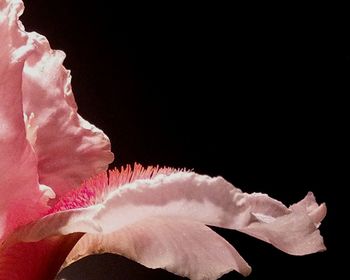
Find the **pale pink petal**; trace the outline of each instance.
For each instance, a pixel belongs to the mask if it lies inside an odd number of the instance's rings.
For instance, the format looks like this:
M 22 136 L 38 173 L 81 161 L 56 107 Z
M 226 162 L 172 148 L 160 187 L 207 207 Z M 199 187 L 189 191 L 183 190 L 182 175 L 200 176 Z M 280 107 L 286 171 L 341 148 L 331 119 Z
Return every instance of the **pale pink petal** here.
M 252 194 L 247 197 L 248 202 L 251 206 L 252 215 L 253 217 L 249 224 L 238 229 L 238 230 L 270 243 L 279 249 L 287 253 L 295 255 L 303 255 L 326 250 L 323 240 L 317 227 L 326 214 L 326 208 L 324 203 L 320 207 L 316 202 L 311 192 L 304 199 L 288 208 L 281 203 L 263 194 Z
M 180 217 L 209 225 L 239 230 L 243 230 L 252 225 L 260 224 L 273 227 L 273 223 L 282 218 L 288 219 L 291 214 L 300 217 L 301 229 L 305 229 L 305 234 L 308 235 L 309 231 L 313 230 L 322 244 L 322 239 L 309 216 L 305 213 L 300 211 L 293 211 L 277 201 L 263 194 L 247 194 L 220 177 L 211 178 L 191 172 L 174 171 L 170 174 L 159 174 L 149 179 L 139 179 L 115 188 L 109 185 L 105 192 L 101 191 L 101 198 L 96 205 L 90 206 L 90 201 L 86 202 L 88 207 L 69 210 L 46 216 L 32 226 L 32 232 L 26 236 L 27 240 L 39 240 L 56 232 L 67 234 L 78 231 L 82 225 L 82 221 L 95 225 L 86 232 L 95 233 L 110 233 L 150 217 Z M 74 198 L 80 202 L 86 200 L 84 191 Z M 288 228 L 284 228 L 280 234 L 289 235 Z M 112 173 L 110 181 L 115 181 Z M 68 204 L 75 204 L 70 200 Z M 303 243 L 303 239 L 297 242 Z
M 302 212 L 307 213 L 317 227 L 321 224 L 321 221 L 325 218 L 327 211 L 325 203 L 323 203 L 320 205 L 317 203 L 315 198 L 312 192 L 309 192 L 305 197 L 304 199 L 290 206 L 290 210 L 297 212 Z
M 71 188 L 80 185 L 82 181 L 107 169 L 108 165 L 113 159 L 113 155 L 110 150 L 110 143 L 108 137 L 100 130 L 86 121 L 77 114 L 77 108 L 71 87 L 71 77 L 69 72 L 62 64 L 65 57 L 64 52 L 52 50 L 46 38 L 36 33 L 28 34 L 35 44 L 35 50 L 27 60 L 24 67 L 23 82 L 23 92 L 24 112 L 31 117 L 30 121 L 32 145 L 38 157 L 39 181 L 53 188 L 57 195 L 61 195 Z
M 45 205 L 46 201 L 45 194 L 40 190 L 37 173 L 37 160 L 33 151 L 27 139 L 25 124 L 23 119 L 22 98 L 22 73 L 24 61 L 34 47 L 20 28 L 20 22 L 18 22 L 18 16 L 23 12 L 23 4 L 19 1 L 1 1 L 0 6 L 0 108 L 0 194 L 0 241 L 3 236 L 8 233 L 17 226 L 28 222 L 36 218 L 45 211 Z
M 26 229 L 27 231 L 21 235 L 28 241 L 34 241 L 59 233 L 67 234 L 80 231 L 83 221 L 95 225 L 85 232 L 94 233 L 108 233 L 113 232 L 140 221 L 152 217 L 172 217 L 190 219 L 204 224 L 235 229 L 248 225 L 251 219 L 250 207 L 246 202 L 246 195 L 219 176 L 214 178 L 189 172 L 179 172 L 175 171 L 169 175 L 165 174 L 159 174 L 150 179 L 139 179 L 115 188 L 111 187 L 102 194 L 103 199 L 95 205 L 85 208 L 72 209 L 48 215 Z M 80 194 L 83 199 L 76 197 L 77 201 L 85 200 L 85 192 Z M 112 177 L 111 181 L 115 181 Z M 69 204 L 73 204 L 70 200 Z
M 268 220 L 272 220 L 277 217 L 285 215 L 290 213 L 291 211 L 281 202 L 268 196 L 267 194 L 259 193 L 254 193 L 250 194 L 246 194 L 246 204 L 249 204 L 250 211 L 255 218 L 263 220 L 267 219 Z
M 93 234 L 111 234 L 134 226 L 152 218 L 162 218 L 175 221 L 182 220 L 190 220 L 196 224 L 210 225 L 239 230 L 270 243 L 283 251 L 293 254 L 305 254 L 325 250 L 323 240 L 312 220 L 305 212 L 288 209 L 281 203 L 263 194 L 250 194 L 244 193 L 220 177 L 212 178 L 190 172 L 174 171 L 170 174 L 154 174 L 148 179 L 141 179 L 136 176 L 134 181 L 124 174 L 119 174 L 122 179 L 113 178 L 113 173 L 110 180 L 115 186 L 106 186 L 103 192 L 103 187 L 99 186 L 99 191 L 101 196 L 96 205 L 90 206 L 91 201 L 85 197 L 80 198 L 79 196 L 85 196 L 88 189 L 84 185 L 83 192 L 77 191 L 76 202 L 85 201 L 87 207 L 58 212 L 48 215 L 37 222 L 18 231 L 17 239 L 27 241 L 36 241 L 55 234 L 68 234 L 76 232 L 85 232 Z M 118 187 L 118 183 L 121 179 L 125 184 Z M 96 184 L 102 183 L 100 176 Z M 68 201 L 70 205 L 74 205 L 73 201 Z M 139 169 L 140 174 L 145 172 Z
M 326 249 L 319 231 L 315 226 L 310 218 L 306 214 L 293 213 L 280 217 L 269 223 L 256 222 L 239 230 L 243 232 L 270 243 L 279 249 L 287 253 L 295 255 L 303 255 L 323 251 Z
M 85 234 L 70 253 L 67 258 L 64 266 L 67 266 L 76 261 L 88 255 L 108 252 L 123 255 L 144 265 L 150 268 L 162 268 L 181 276 L 196 280 L 205 279 L 217 279 L 229 271 L 235 270 L 246 276 L 250 273 L 251 268 L 231 245 L 221 237 L 206 226 L 200 223 L 188 220 L 183 220 L 175 218 L 149 218 L 132 225 L 126 227 L 118 231 L 107 234 Z

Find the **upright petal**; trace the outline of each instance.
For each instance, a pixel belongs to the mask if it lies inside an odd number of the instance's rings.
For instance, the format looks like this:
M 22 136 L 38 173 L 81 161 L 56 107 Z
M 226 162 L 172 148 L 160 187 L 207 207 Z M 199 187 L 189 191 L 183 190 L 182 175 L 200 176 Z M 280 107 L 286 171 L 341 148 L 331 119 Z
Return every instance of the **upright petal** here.
M 57 195 L 61 195 L 71 188 L 80 185 L 82 181 L 107 169 L 108 165 L 113 159 L 113 155 L 110 150 L 110 142 L 107 136 L 100 130 L 86 121 L 78 115 L 76 105 L 71 87 L 71 78 L 69 73 L 62 64 L 65 57 L 64 52 L 52 50 L 46 38 L 36 33 L 29 33 L 30 38 L 35 42 L 36 49 L 25 62 L 23 80 L 23 91 L 24 111 L 27 116 L 31 116 L 31 126 L 35 131 L 35 137 L 32 137 L 32 145 L 38 157 L 39 181 L 53 188 Z
M 23 12 L 23 4 L 19 1 L 8 1 L 0 0 L 0 7 L 0 111 L 0 194 L 0 240 L 7 233 L 17 226 L 28 222 L 36 218 L 45 211 L 45 195 L 41 192 L 38 181 L 37 168 L 37 160 L 31 146 L 27 140 L 26 128 L 23 117 L 22 100 L 22 74 L 24 61 L 33 49 L 33 45 L 28 39 L 27 35 L 21 28 L 21 24 L 18 20 L 18 16 Z

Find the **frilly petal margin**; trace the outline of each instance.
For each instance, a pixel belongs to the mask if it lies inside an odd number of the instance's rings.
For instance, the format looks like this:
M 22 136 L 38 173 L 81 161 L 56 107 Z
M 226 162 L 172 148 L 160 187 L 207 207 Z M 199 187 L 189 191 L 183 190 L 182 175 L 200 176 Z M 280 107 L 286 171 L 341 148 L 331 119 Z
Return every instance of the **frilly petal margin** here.
M 318 205 L 313 195 L 310 191 L 304 199 L 288 208 L 281 203 L 269 197 L 265 194 L 254 194 L 248 195 L 248 199 L 251 209 L 252 219 L 246 226 L 236 229 L 242 232 L 262 240 L 271 244 L 277 248 L 289 254 L 296 255 L 304 255 L 326 250 L 323 240 L 318 227 L 325 216 L 327 211 L 325 203 Z M 281 207 L 276 207 L 278 203 Z
M 295 212 L 302 212 L 307 214 L 312 220 L 317 228 L 320 226 L 322 220 L 325 218 L 327 211 L 325 203 L 323 203 L 320 205 L 317 204 L 314 194 L 310 191 L 305 197 L 304 199 L 290 206 L 290 209 Z
M 27 223 L 42 216 L 47 210 L 46 205 L 48 191 L 40 188 L 37 173 L 37 158 L 31 146 L 27 140 L 25 125 L 23 117 L 22 98 L 22 72 L 25 59 L 30 55 L 33 50 L 33 46 L 29 40 L 27 35 L 22 29 L 21 23 L 18 20 L 19 15 L 23 12 L 23 3 L 20 1 L 8 1 L 0 0 L 0 7 L 0 113 L 0 219 L 0 241 L 15 228 L 20 225 Z
M 142 232 L 152 242 L 152 236 L 161 240 L 165 250 L 167 241 L 171 252 L 175 252 L 176 245 L 184 251 L 184 257 L 191 252 L 194 259 L 199 258 L 197 265 L 208 262 L 206 255 L 199 251 L 199 243 L 187 248 L 182 248 L 186 238 L 192 239 L 194 234 L 208 234 L 209 239 L 219 243 L 226 256 L 231 254 L 230 267 L 225 261 L 221 269 L 208 268 L 204 274 L 213 275 L 207 279 L 214 279 L 226 271 L 235 269 L 244 274 L 248 274 L 248 267 L 245 263 L 233 249 L 223 245 L 224 243 L 206 231 L 205 225 L 209 225 L 238 230 L 246 233 L 270 243 L 285 252 L 298 255 L 314 253 L 325 249 L 322 238 L 307 210 L 292 210 L 296 207 L 288 208 L 278 201 L 271 198 L 264 194 L 247 194 L 236 188 L 221 177 L 212 178 L 194 173 L 174 170 L 172 174 L 159 174 L 149 179 L 136 179 L 118 187 L 111 185 L 106 187 L 105 192 L 101 192 L 102 199 L 100 203 L 86 208 L 72 209 L 51 214 L 34 223 L 23 228 L 16 233 L 15 240 L 33 242 L 55 235 L 63 235 L 79 232 L 89 233 L 86 238 L 92 242 L 77 244 L 77 251 L 73 251 L 70 260 L 76 259 L 75 252 L 84 250 L 84 245 L 89 245 L 85 252 L 107 251 L 118 252 L 150 267 L 162 267 L 180 275 L 196 278 L 199 274 L 197 269 L 187 270 L 181 270 L 183 265 L 182 260 L 170 256 L 166 265 L 162 261 L 162 257 L 156 258 L 157 253 L 152 247 L 142 246 L 144 239 L 137 240 Z M 176 231 L 176 224 L 184 234 L 180 237 L 174 238 L 168 231 Z M 118 240 L 130 236 L 129 246 L 122 247 Z M 108 244 L 99 248 L 93 247 L 94 239 L 102 241 Z M 154 229 L 167 234 L 161 237 L 151 230 L 152 224 Z M 109 182 L 118 182 L 116 178 L 110 178 Z M 325 212 L 325 207 L 321 205 L 319 209 Z M 116 244 L 112 244 L 114 236 Z M 135 245 L 139 251 L 135 253 Z M 206 248 L 211 251 L 210 245 Z
M 36 33 L 28 33 L 35 47 L 34 51 L 27 59 L 24 66 L 22 87 L 23 93 L 23 105 L 25 114 L 30 117 L 30 128 L 32 132 L 31 143 L 38 158 L 38 169 L 40 182 L 51 187 L 59 197 L 72 188 L 78 186 L 85 180 L 107 169 L 109 164 L 114 160 L 109 139 L 103 132 L 79 116 L 71 87 L 71 79 L 70 72 L 64 68 L 63 63 L 65 55 L 62 51 L 52 50 L 46 38 Z

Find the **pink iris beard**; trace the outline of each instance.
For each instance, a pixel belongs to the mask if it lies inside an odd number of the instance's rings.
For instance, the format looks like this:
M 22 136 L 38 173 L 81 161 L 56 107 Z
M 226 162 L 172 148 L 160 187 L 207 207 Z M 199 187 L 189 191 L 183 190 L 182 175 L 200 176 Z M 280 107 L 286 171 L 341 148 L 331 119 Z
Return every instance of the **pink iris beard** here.
M 64 52 L 52 50 L 46 38 L 36 33 L 27 33 L 18 18 L 23 11 L 23 3 L 19 0 L 0 0 L 0 226 L 0 280 L 43 280 L 54 279 L 59 270 L 83 257 L 93 254 L 110 253 L 122 255 L 151 268 L 163 268 L 178 275 L 194 279 L 217 279 L 227 272 L 235 270 L 244 275 L 249 275 L 251 268 L 234 247 L 207 226 L 213 226 L 236 230 L 262 240 L 289 254 L 303 255 L 325 250 L 323 239 L 318 229 L 327 212 L 325 204 L 319 205 L 311 192 L 304 199 L 288 207 L 265 194 L 243 192 L 221 177 L 211 177 L 180 169 L 136 166 L 106 172 L 113 158 L 109 139 L 103 132 L 82 118 L 78 113 L 70 82 L 70 73 L 63 66 Z
M 71 191 L 62 197 L 60 199 L 53 207 L 49 209 L 48 214 L 71 209 L 87 207 L 103 202 L 104 197 L 112 190 L 121 186 L 140 179 L 150 179 L 155 177 L 156 175 L 161 174 L 168 175 L 177 171 L 181 171 L 173 168 L 162 168 L 150 166 L 145 169 L 139 164 L 134 164 L 133 169 L 129 164 L 125 168 L 110 170 L 108 173 L 104 172 L 84 182 L 80 188 Z

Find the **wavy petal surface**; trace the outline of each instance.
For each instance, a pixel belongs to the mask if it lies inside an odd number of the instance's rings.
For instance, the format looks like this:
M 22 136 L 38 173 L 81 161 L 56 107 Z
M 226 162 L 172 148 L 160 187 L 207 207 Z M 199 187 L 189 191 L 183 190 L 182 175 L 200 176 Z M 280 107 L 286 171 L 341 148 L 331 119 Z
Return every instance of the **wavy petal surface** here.
M 30 126 L 33 135 L 31 141 L 38 158 L 39 181 L 53 188 L 56 194 L 60 196 L 72 188 L 80 185 L 82 181 L 107 169 L 109 164 L 113 161 L 109 139 L 103 132 L 79 116 L 71 87 L 71 78 L 69 73 L 62 64 L 65 57 L 64 52 L 52 50 L 46 38 L 36 33 L 29 33 L 30 37 L 35 45 L 35 50 L 25 62 L 23 78 L 23 104 L 25 114 L 30 117 Z
M 0 194 L 0 239 L 18 225 L 24 224 L 37 218 L 46 211 L 45 205 L 46 201 L 45 196 L 45 192 L 41 191 L 38 181 L 37 170 L 37 160 L 32 148 L 27 139 L 26 129 L 23 116 L 22 101 L 22 73 L 24 61 L 33 50 L 32 42 L 28 41 L 27 35 L 21 29 L 21 24 L 18 20 L 18 16 L 23 12 L 23 4 L 19 1 L 6 1 L 0 0 L 0 7 L 0 112 Z

